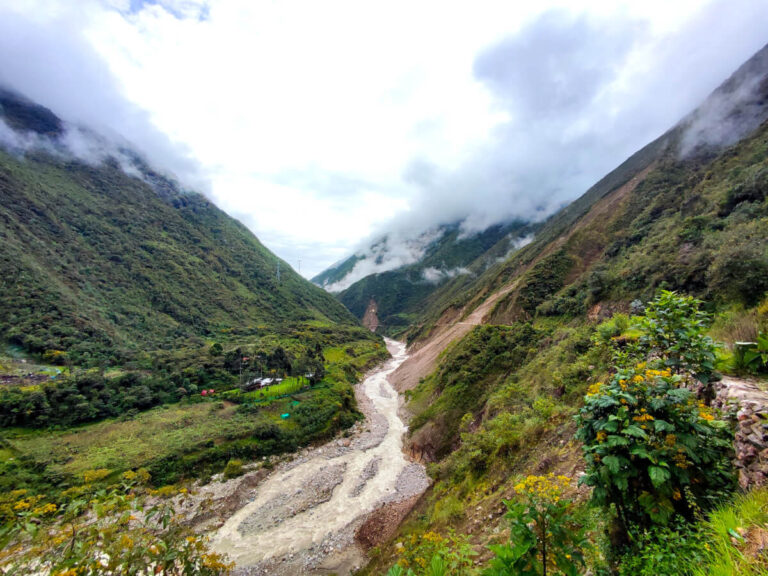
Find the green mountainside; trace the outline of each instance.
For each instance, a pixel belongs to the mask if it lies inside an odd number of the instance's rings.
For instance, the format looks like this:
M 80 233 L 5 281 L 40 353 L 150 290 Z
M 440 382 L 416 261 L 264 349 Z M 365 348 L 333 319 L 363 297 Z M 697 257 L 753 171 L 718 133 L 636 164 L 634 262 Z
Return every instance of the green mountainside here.
M 358 318 L 362 318 L 371 300 L 376 303 L 378 318 L 383 332 L 390 334 L 400 334 L 409 329 L 420 317 L 426 304 L 439 288 L 448 283 L 463 286 L 498 261 L 505 259 L 509 252 L 515 249 L 516 243 L 526 238 L 536 230 L 536 225 L 518 221 L 502 225 L 494 225 L 480 232 L 464 234 L 460 223 L 437 227 L 437 238 L 428 242 L 421 257 L 415 262 L 394 269 L 368 275 L 353 283 L 337 294 L 340 301 Z M 343 281 L 353 271 L 356 264 L 375 257 L 370 254 L 354 255 L 340 264 L 313 278 L 314 283 L 327 287 Z M 387 238 L 379 243 L 386 245 Z
M 229 217 L 198 193 L 182 191 L 172 182 L 146 168 L 143 179 L 125 174 L 115 162 L 92 166 L 79 161 L 38 153 L 20 159 L 0 150 L 0 268 L 0 338 L 40 355 L 49 350 L 66 350 L 75 363 L 97 358 L 118 364 L 142 351 L 171 347 L 190 338 L 227 338 L 273 331 L 285 332 L 305 324 L 355 326 L 355 320 L 336 300 L 297 275 L 284 261 L 277 279 L 278 261 L 243 225 Z
M 0 120 L 16 134 L 0 153 L 0 492 L 23 486 L 57 492 L 91 468 L 105 468 L 116 478 L 125 469 L 147 467 L 157 485 L 183 478 L 202 478 L 220 471 L 231 458 L 261 458 L 295 449 L 351 426 L 359 417 L 352 387 L 366 370 L 389 355 L 381 339 L 365 329 L 337 299 L 298 275 L 260 243 L 247 228 L 221 211 L 202 195 L 188 191 L 154 170 L 133 150 L 115 147 L 91 132 L 80 133 L 102 147 L 100 159 L 79 159 L 62 138 L 72 128 L 48 110 L 7 91 L 0 91 Z M 251 382 L 259 377 L 281 378 L 279 383 L 256 391 Z M 127 437 L 134 457 L 112 447 Z
M 461 323 L 481 309 L 483 322 L 455 339 L 437 357 L 434 372 L 406 383 L 407 407 L 412 415 L 407 440 L 411 454 L 427 462 L 435 484 L 364 573 L 381 573 L 398 561 L 421 575 L 414 558 L 455 558 L 472 549 L 481 551 L 473 563 L 496 566 L 483 574 L 524 574 L 524 558 L 536 558 L 536 548 L 525 550 L 532 519 L 520 511 L 529 487 L 543 485 L 562 496 L 552 478 L 567 476 L 569 509 L 576 515 L 551 545 L 575 545 L 563 535 L 579 527 L 586 560 L 569 572 L 562 557 L 549 568 L 554 573 L 659 574 L 764 574 L 764 559 L 732 539 L 737 550 L 725 550 L 715 534 L 723 517 L 733 518 L 731 532 L 767 516 L 740 519 L 744 509 L 765 498 L 765 489 L 727 507 L 734 494 L 724 487 L 707 495 L 723 506 L 710 517 L 692 514 L 685 506 L 711 506 L 689 492 L 719 473 L 735 475 L 730 463 L 732 438 L 721 445 L 726 459 L 715 465 L 703 465 L 705 453 L 718 445 L 714 438 L 703 443 L 673 470 L 682 469 L 687 492 L 666 497 L 637 488 L 644 480 L 630 475 L 646 456 L 652 459 L 650 486 L 661 486 L 670 476 L 644 447 L 634 447 L 631 456 L 593 456 L 631 444 L 630 435 L 647 439 L 649 450 L 667 423 L 639 426 L 654 417 L 638 412 L 625 437 L 615 436 L 618 423 L 594 420 L 609 431 L 590 436 L 582 418 L 592 410 L 610 411 L 618 402 L 601 392 L 604 382 L 623 395 L 622 370 L 643 382 L 650 377 L 629 361 L 650 340 L 647 329 L 686 314 L 684 298 L 672 297 L 672 307 L 650 303 L 663 289 L 701 298 L 702 311 L 688 327 L 666 335 L 667 345 L 694 350 L 693 343 L 714 339 L 713 360 L 693 360 L 691 372 L 745 377 L 768 391 L 768 365 L 756 359 L 748 365 L 735 343 L 768 336 L 768 46 L 746 63 L 697 110 L 630 158 L 536 230 L 535 240 L 475 277 L 448 281 L 432 293 L 408 337 L 418 351 L 444 341 L 454 322 Z M 575 482 L 586 471 L 591 486 L 610 486 L 614 493 L 595 492 L 593 502 L 617 502 L 618 510 L 646 505 L 650 515 L 635 525 L 615 511 L 590 505 L 592 490 Z M 648 366 L 670 366 L 671 351 L 656 346 L 648 357 Z M 711 396 L 705 385 L 698 400 L 705 421 L 720 417 L 707 412 Z M 682 388 L 669 394 L 678 401 L 689 391 Z M 648 406 L 649 413 L 659 407 L 660 394 Z M 730 431 L 727 414 L 717 429 Z M 650 308 L 658 321 L 642 316 Z M 690 480 L 695 472 L 712 476 Z M 464 537 L 445 536 L 449 529 Z M 681 513 L 667 524 L 668 514 Z M 461 574 L 479 574 L 468 567 Z M 682 382 L 691 377 L 682 369 Z

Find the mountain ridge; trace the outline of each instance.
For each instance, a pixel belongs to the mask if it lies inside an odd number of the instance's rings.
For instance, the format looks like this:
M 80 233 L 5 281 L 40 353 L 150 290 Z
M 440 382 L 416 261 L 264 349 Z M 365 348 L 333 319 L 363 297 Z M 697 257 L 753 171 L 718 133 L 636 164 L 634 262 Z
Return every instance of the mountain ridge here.
M 306 323 L 353 326 L 358 324 L 339 302 L 296 274 L 287 263 L 281 261 L 278 281 L 278 258 L 266 249 L 246 227 L 224 213 L 199 193 L 181 189 L 177 183 L 154 170 L 135 153 L 123 148 L 119 154 L 130 154 L 131 166 L 126 171 L 122 158 L 111 157 L 91 164 L 66 154 L 66 148 L 50 150 L 60 144 L 65 125 L 46 109 L 19 99 L 13 100 L 7 91 L 2 96 L 2 119 L 11 109 L 12 124 L 42 138 L 53 136 L 50 147 L 38 146 L 21 151 L 0 151 L 0 192 L 5 200 L 0 208 L 0 259 L 5 271 L 0 299 L 0 337 L 37 355 L 49 350 L 70 351 L 75 359 L 96 354 L 105 359 L 116 353 L 134 356 L 142 349 L 154 349 L 189 338 L 225 338 L 267 330 L 281 331 Z M 32 300 L 41 306 L 24 305 Z

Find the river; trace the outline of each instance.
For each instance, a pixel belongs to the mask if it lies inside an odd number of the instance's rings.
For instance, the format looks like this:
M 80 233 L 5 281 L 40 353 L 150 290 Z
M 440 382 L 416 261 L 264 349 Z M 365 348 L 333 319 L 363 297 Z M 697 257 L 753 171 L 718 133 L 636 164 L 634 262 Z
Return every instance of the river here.
M 403 436 L 407 428 L 399 416 L 400 398 L 387 379 L 407 358 L 405 345 L 393 340 L 385 339 L 392 358 L 370 373 L 356 388 L 357 403 L 367 419 L 351 437 L 338 439 L 303 453 L 276 468 L 255 490 L 252 501 L 234 513 L 212 536 L 212 546 L 216 551 L 226 553 L 236 564 L 238 574 L 346 574 L 365 563 L 365 555 L 354 535 L 374 510 L 414 500 L 428 487 L 429 481 L 423 466 L 408 460 L 403 451 Z

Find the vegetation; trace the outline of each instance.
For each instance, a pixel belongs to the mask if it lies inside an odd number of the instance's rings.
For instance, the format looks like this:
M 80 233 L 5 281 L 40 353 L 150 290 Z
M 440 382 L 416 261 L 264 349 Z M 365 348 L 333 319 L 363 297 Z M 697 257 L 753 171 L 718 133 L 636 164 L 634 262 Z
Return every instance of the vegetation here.
M 5 573 L 48 573 L 63 576 L 106 574 L 159 574 L 193 576 L 215 576 L 229 573 L 232 567 L 219 555 L 209 550 L 206 541 L 185 527 L 176 511 L 187 495 L 186 489 L 153 491 L 146 487 L 150 476 L 145 470 L 127 471 L 114 483 L 103 483 L 109 470 L 92 470 L 85 473 L 80 484 L 72 487 L 55 500 L 18 490 L 0 496 L 0 513 L 2 517 L 0 568 Z
M 763 124 L 730 148 L 699 149 L 683 157 L 678 152 L 687 127 L 685 121 L 638 152 L 574 202 L 542 223 L 533 242 L 471 278 L 449 280 L 431 294 L 406 337 L 413 343 L 442 332 L 444 323 L 465 319 L 493 295 L 495 303 L 484 319 L 488 331 L 519 333 L 527 324 L 535 333 L 521 362 L 498 361 L 496 357 L 516 347 L 495 350 L 473 330 L 445 350 L 434 373 L 424 379 L 410 395 L 408 406 L 415 415 L 410 428 L 409 449 L 427 459 L 435 483 L 393 541 L 449 527 L 468 535 L 484 566 L 494 562 L 487 546 L 514 546 L 497 514 L 511 498 L 517 478 L 550 474 L 574 476 L 584 471 L 587 483 L 573 493 L 573 512 L 587 539 L 583 570 L 596 574 L 729 574 L 766 572 L 759 554 L 760 520 L 732 520 L 742 505 L 734 496 L 730 419 L 709 406 L 718 372 L 755 378 L 757 385 L 766 389 L 762 339 L 768 331 L 768 126 Z M 397 559 L 391 548 L 384 545 L 366 573 L 382 573 Z M 726 516 L 735 535 L 720 528 L 716 539 L 710 523 Z M 760 491 L 744 498 L 761 502 Z M 465 394 L 451 396 L 453 387 Z
M 619 531 L 624 533 L 667 524 L 676 513 L 691 521 L 697 512 L 708 510 L 736 487 L 731 461 L 733 434 L 727 422 L 717 419 L 716 414 L 685 385 L 692 385 L 691 374 L 699 376 L 711 369 L 712 341 L 699 333 L 706 319 L 695 300 L 664 291 L 648 305 L 645 316 L 638 323 L 642 333 L 638 342 L 647 359 L 635 365 L 627 364 L 627 355 L 619 353 L 615 373 L 607 384 L 597 382 L 590 387 L 579 415 L 578 439 L 583 442 L 587 468 L 584 483 L 593 486 L 592 498 L 597 503 L 611 506 L 618 513 Z
M 293 450 L 312 441 L 328 437 L 354 423 L 358 417 L 351 386 L 371 364 L 383 358 L 384 349 L 369 341 L 363 341 L 347 347 L 332 355 L 335 361 L 329 362 L 322 382 L 285 397 L 267 400 L 238 397 L 239 404 L 213 396 L 190 395 L 175 403 L 94 423 L 55 430 L 20 428 L 4 429 L 0 438 L 1 446 L 8 450 L 8 457 L 0 460 L 0 491 L 26 487 L 33 491 L 66 489 L 71 480 L 89 469 L 107 469 L 119 471 L 144 467 L 151 472 L 153 481 L 160 485 L 177 481 L 182 478 L 206 477 L 221 471 L 230 459 L 250 460 Z M 288 412 L 289 419 L 280 418 Z
M 581 527 L 577 525 L 571 513 L 573 502 L 563 496 L 571 481 L 568 477 L 551 474 L 544 476 L 529 476 L 514 488 L 522 499 L 504 502 L 508 509 L 507 517 L 511 526 L 511 544 L 492 547 L 495 557 L 491 560 L 489 569 L 483 572 L 484 576 L 534 576 L 560 573 L 569 576 L 578 575 L 584 563 L 581 548 L 584 544 Z
M 399 334 L 410 329 L 412 325 L 419 322 L 425 305 L 440 286 L 452 280 L 450 275 L 432 277 L 428 275 L 428 270 L 447 271 L 463 268 L 467 273 L 458 275 L 454 282 L 464 283 L 487 267 L 489 263 L 505 256 L 511 248 L 510 238 L 525 236 L 535 229 L 536 225 L 520 222 L 513 222 L 509 224 L 494 226 L 476 234 L 464 235 L 459 223 L 444 226 L 439 230 L 442 235 L 425 248 L 424 256 L 417 262 L 394 270 L 368 276 L 354 283 L 338 295 L 341 302 L 358 318 L 362 318 L 371 299 L 376 301 L 379 319 L 384 332 L 391 335 Z M 338 267 L 318 275 L 313 281 L 320 284 L 338 282 L 349 272 L 360 257 L 352 256 Z

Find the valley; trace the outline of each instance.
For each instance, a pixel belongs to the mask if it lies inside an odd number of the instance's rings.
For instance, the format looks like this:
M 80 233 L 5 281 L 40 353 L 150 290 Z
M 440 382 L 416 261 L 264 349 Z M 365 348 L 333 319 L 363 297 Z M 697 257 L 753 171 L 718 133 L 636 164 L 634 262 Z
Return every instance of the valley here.
M 130 53 L 133 66 L 162 43 L 137 53 L 126 50 L 135 39 L 172 21 L 208 51 L 193 67 L 218 66 L 205 84 L 226 86 L 237 75 L 259 82 L 197 101 L 198 119 L 180 113 L 205 87 L 185 91 L 174 123 L 148 110 L 107 114 L 93 124 L 49 93 L 37 101 L 0 80 L 0 576 L 764 576 L 768 575 L 768 46 L 717 53 L 717 76 L 689 87 L 694 59 L 670 66 L 675 26 L 705 26 L 684 11 L 660 27 L 609 27 L 588 10 L 506 15 L 520 30 L 478 28 L 475 48 L 460 56 L 464 34 L 448 34 L 458 53 L 436 69 L 439 35 L 427 39 L 436 53 L 389 71 L 390 47 L 366 60 L 366 36 L 338 37 L 337 52 L 324 53 L 326 40 L 300 41 L 294 59 L 268 34 L 257 48 L 245 42 L 262 17 L 282 35 L 260 6 L 227 14 L 246 31 L 233 30 L 230 51 L 266 57 L 275 69 L 260 76 L 259 61 L 224 60 L 204 32 L 229 7 L 214 0 L 198 10 L 196 2 L 94 3 L 106 31 L 117 21 L 124 28 L 98 58 Z M 422 81 L 462 73 L 470 83 L 421 93 Z M 365 14 L 388 31 L 413 20 L 388 7 L 398 24 Z M 684 52 L 709 50 L 696 27 Z M 714 22 L 725 18 L 716 1 L 698 8 Z M 309 37 L 326 17 L 326 6 L 300 30 Z M 174 96 L 168 84 L 132 93 Z M 355 89 L 336 89 L 346 76 L 355 76 Z M 106 117 L 146 146 L 134 145 Z M 387 89 L 369 96 L 380 76 Z
M 253 490 L 248 503 L 236 512 L 214 533 L 212 547 L 235 561 L 238 573 L 257 574 L 318 574 L 347 573 L 365 564 L 365 552 L 355 537 L 373 511 L 382 512 L 382 508 L 396 509 L 395 518 L 404 516 L 430 483 L 423 465 L 409 462 L 403 453 L 402 444 L 405 427 L 398 415 L 400 398 L 387 379 L 407 358 L 404 345 L 389 339 L 387 345 L 393 358 L 366 376 L 356 389 L 358 405 L 367 419 L 354 427 L 350 434 L 327 444 L 305 451 L 281 464 Z M 397 527 L 390 519 L 390 526 L 376 529 L 391 534 Z

